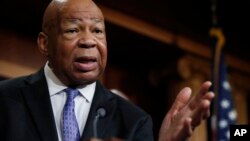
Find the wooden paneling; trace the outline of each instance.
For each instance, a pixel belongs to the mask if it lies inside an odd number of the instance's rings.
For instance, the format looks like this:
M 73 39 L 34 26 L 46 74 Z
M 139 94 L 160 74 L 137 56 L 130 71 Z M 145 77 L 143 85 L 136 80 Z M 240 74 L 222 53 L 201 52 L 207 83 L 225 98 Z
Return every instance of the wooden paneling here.
M 17 77 L 23 75 L 32 73 L 36 71 L 45 63 L 45 59 L 40 53 L 37 48 L 36 43 L 36 41 L 22 35 L 16 33 L 12 31 L 0 29 L 0 67 L 1 65 L 0 71 L 0 75 L 6 77 L 10 78 Z

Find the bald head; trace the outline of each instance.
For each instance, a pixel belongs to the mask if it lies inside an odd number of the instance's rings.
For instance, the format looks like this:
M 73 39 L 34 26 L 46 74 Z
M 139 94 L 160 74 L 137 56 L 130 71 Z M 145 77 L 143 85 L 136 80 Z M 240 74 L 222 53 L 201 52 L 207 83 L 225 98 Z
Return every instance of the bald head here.
M 86 12 L 90 11 L 98 13 L 99 17 L 97 18 L 102 18 L 103 20 L 103 15 L 101 11 L 95 3 L 91 0 L 52 0 L 46 9 L 44 13 L 43 20 L 42 28 L 43 32 L 47 33 L 49 29 L 55 27 L 59 21 L 62 14 L 73 12 Z
M 103 15 L 101 11 L 92 0 L 53 0 L 49 5 L 45 11 L 43 21 L 43 31 L 39 33 L 37 40 L 38 46 L 41 53 L 45 55 L 48 59 L 49 65 L 52 70 L 55 74 L 61 81 L 63 83 L 68 86 L 83 86 L 94 82 L 99 79 L 99 78 L 104 71 L 106 66 L 107 58 L 106 36 L 104 19 Z

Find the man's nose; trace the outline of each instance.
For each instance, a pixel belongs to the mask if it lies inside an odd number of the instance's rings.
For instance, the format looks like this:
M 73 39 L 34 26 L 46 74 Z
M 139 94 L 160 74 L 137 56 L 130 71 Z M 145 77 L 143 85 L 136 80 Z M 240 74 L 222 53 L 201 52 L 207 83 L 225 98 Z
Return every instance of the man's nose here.
M 96 44 L 95 38 L 91 32 L 85 32 L 81 34 L 80 37 L 79 41 L 78 42 L 78 46 L 82 48 L 91 48 L 95 47 L 97 43 Z

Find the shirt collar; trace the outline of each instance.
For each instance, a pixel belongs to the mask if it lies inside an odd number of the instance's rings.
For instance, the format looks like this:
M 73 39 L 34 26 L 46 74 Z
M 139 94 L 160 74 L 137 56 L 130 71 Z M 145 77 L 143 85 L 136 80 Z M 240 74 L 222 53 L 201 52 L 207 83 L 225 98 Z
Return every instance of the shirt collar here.
M 63 90 L 67 88 L 58 78 L 54 73 L 50 67 L 48 66 L 48 62 L 46 62 L 44 69 L 44 71 L 46 79 L 48 85 L 48 89 L 51 97 L 52 96 L 58 94 L 63 91 Z M 83 97 L 89 102 L 91 102 L 93 98 L 95 90 L 96 82 L 93 83 L 88 85 L 82 88 L 78 88 L 78 90 Z

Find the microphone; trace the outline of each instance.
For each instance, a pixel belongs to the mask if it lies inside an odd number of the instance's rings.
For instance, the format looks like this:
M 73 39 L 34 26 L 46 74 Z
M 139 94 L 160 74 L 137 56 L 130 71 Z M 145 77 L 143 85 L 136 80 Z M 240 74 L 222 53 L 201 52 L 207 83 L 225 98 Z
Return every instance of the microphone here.
M 98 138 L 97 129 L 97 125 L 99 118 L 102 118 L 106 116 L 106 112 L 105 108 L 101 107 L 97 109 L 96 114 L 96 115 L 93 122 L 94 136 L 96 138 Z

